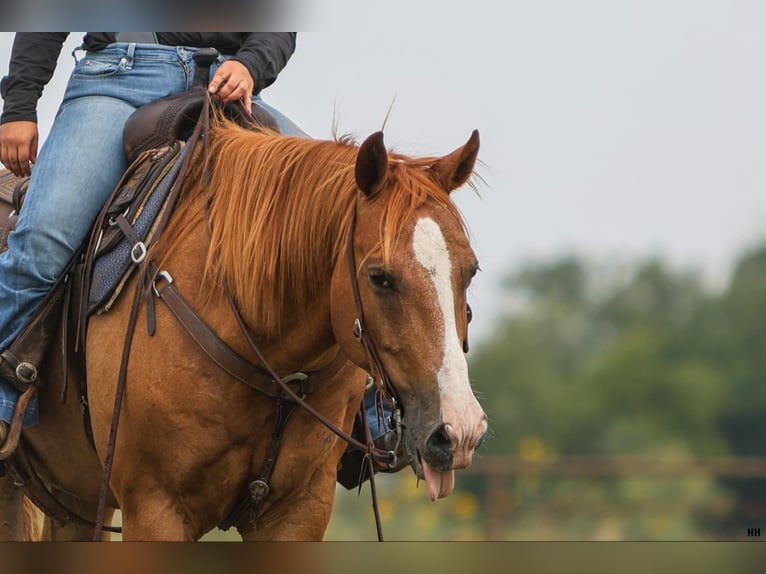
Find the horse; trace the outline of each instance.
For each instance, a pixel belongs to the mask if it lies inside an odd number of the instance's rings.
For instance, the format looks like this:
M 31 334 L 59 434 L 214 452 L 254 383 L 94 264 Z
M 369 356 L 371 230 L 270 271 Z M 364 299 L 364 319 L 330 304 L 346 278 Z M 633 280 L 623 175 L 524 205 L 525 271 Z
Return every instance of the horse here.
M 398 406 L 401 450 L 433 501 L 453 491 L 455 470 L 467 467 L 487 430 L 487 417 L 471 390 L 466 359 L 469 313 L 466 292 L 479 267 L 468 238 L 466 224 L 449 194 L 471 181 L 480 143 L 475 130 L 465 144 L 446 156 L 414 158 L 387 150 L 381 131 L 358 143 L 347 136 L 326 142 L 245 129 L 220 117 L 210 128 L 205 147 L 197 145 L 174 212 L 148 256 L 156 267 L 147 297 L 119 296 L 109 312 L 90 317 L 85 352 L 89 412 L 95 450 L 86 439 L 77 393 L 63 392 L 50 378 L 64 368 L 60 353 L 49 353 L 42 371 L 50 375 L 39 392 L 41 423 L 23 430 L 24 447 L 42 482 L 76 520 L 63 524 L 47 518 L 43 536 L 58 539 L 90 539 L 101 500 L 107 523 L 115 508 L 122 511 L 122 540 L 196 540 L 228 518 L 263 471 L 266 460 L 271 466 L 266 496 L 230 521 L 244 540 L 322 540 L 333 508 L 338 463 L 348 444 L 310 411 L 349 434 L 371 373 L 390 382 L 380 393 Z M 340 363 L 322 384 L 300 396 L 308 408 L 294 407 L 283 429 L 275 456 L 273 439 L 282 401 L 250 388 L 210 359 L 157 295 L 171 283 L 221 340 L 246 360 L 288 380 Z M 7 494 L 12 487 L 8 477 L 0 480 L 0 516 L 19 515 L 19 498 Z M 123 293 L 138 292 L 135 273 Z M 106 465 L 110 466 L 108 489 L 101 488 Z M 67 366 L 70 379 L 80 373 L 72 361 Z M 130 330 L 129 359 L 121 354 Z M 129 330 L 131 312 L 139 318 Z

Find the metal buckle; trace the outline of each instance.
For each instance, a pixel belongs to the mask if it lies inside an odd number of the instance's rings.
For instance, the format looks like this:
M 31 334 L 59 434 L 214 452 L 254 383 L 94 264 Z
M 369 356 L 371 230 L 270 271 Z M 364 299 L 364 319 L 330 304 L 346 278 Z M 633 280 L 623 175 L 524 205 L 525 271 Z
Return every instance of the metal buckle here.
M 147 253 L 147 248 L 143 242 L 140 241 L 133 245 L 131 252 L 131 257 L 132 261 L 136 264 L 140 264 L 145 258 Z
M 121 216 L 126 219 L 128 215 L 130 210 L 130 206 L 126 207 L 126 208 L 123 213 L 116 215 L 108 217 L 107 222 L 107 224 L 111 227 L 113 227 L 117 225 L 117 218 Z
M 158 272 L 155 278 L 152 283 L 152 289 L 155 294 L 159 299 L 160 295 L 157 285 L 159 279 L 164 279 L 167 285 L 171 285 L 174 281 L 171 275 L 167 271 L 163 270 Z
M 362 337 L 362 327 L 361 322 L 359 318 L 356 318 L 354 322 L 354 335 L 357 341 L 361 343 Z

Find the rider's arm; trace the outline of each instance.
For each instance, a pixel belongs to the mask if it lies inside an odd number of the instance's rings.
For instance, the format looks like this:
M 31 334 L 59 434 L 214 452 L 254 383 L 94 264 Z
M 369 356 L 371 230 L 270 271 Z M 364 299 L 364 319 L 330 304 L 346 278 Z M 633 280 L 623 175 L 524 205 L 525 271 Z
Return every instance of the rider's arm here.
M 45 86 L 52 77 L 63 44 L 69 33 L 17 33 L 14 40 L 8 75 L 0 79 L 0 94 L 4 102 L 3 112 L 0 118 L 0 124 L 15 121 L 37 121 L 37 103 Z
M 232 58 L 242 63 L 249 71 L 254 83 L 253 91 L 257 94 L 264 88 L 272 84 L 285 66 L 295 50 L 296 40 L 296 33 L 268 33 L 252 32 L 250 33 L 242 33 L 243 38 L 239 49 Z

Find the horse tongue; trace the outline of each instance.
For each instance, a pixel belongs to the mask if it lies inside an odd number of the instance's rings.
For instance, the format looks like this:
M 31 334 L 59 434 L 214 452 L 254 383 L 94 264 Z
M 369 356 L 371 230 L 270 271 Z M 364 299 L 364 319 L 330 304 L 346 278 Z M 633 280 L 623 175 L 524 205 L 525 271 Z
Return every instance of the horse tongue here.
M 446 497 L 451 493 L 454 487 L 454 470 L 439 472 L 431 468 L 425 460 L 421 460 L 423 470 L 425 479 L 431 500 L 436 501 L 437 499 Z

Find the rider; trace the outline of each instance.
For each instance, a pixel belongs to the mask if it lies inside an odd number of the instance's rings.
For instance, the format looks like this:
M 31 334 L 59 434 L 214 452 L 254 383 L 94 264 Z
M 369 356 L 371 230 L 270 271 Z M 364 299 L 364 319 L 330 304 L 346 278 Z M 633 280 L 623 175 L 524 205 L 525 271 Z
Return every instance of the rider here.
M 76 62 L 50 133 L 38 156 L 37 100 L 52 76 L 67 33 L 16 33 L 8 73 L 0 82 L 3 110 L 0 120 L 0 162 L 17 176 L 32 175 L 15 231 L 8 237 L 8 250 L 0 255 L 0 352 L 7 348 L 24 328 L 84 238 L 99 211 L 128 165 L 122 144 L 122 127 L 135 109 L 154 100 L 192 88 L 195 66 L 192 56 L 198 47 L 215 47 L 222 55 L 212 66 L 208 91 L 223 102 L 241 100 L 249 111 L 257 104 L 272 113 L 282 133 L 306 136 L 292 121 L 263 102 L 259 92 L 274 82 L 295 49 L 296 33 L 136 33 L 87 32 L 80 47 L 72 53 Z M 2 446 L 19 392 L 9 382 L 0 380 L 0 446 Z M 38 406 L 34 398 L 27 410 L 23 424 L 30 425 L 39 422 Z
M 68 33 L 16 33 L 8 73 L 0 83 L 0 95 L 5 102 L 0 122 L 0 161 L 17 176 L 32 175 L 15 231 L 8 238 L 8 250 L 0 255 L 0 353 L 7 348 L 24 328 L 83 240 L 101 208 L 128 165 L 122 144 L 122 129 L 128 117 L 138 106 L 190 89 L 195 75 L 194 53 L 198 47 L 215 47 L 222 55 L 211 67 L 208 91 L 223 102 L 242 100 L 248 111 L 258 105 L 270 112 L 282 133 L 307 137 L 291 120 L 261 100 L 259 93 L 275 81 L 295 49 L 296 33 L 135 33 L 87 32 L 82 45 L 72 53 L 76 63 L 51 130 L 38 158 L 37 101 L 54 72 L 60 51 Z M 0 379 L 0 443 L 2 447 L 19 393 L 13 385 Z M 369 426 L 375 439 L 388 430 L 368 404 Z M 25 414 L 24 425 L 36 424 L 40 418 L 35 396 Z

